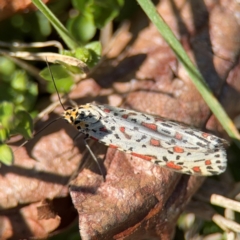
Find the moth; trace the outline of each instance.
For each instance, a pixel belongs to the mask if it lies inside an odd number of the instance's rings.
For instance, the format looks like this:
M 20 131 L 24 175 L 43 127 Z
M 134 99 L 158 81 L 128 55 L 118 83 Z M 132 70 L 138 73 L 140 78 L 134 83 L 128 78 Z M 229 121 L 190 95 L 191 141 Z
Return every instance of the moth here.
M 225 171 L 227 164 L 227 159 L 225 147 L 228 142 L 211 134 L 187 127 L 166 119 L 131 110 L 93 103 L 89 103 L 81 106 L 66 109 L 63 114 L 63 118 L 77 129 L 81 133 L 85 134 L 85 140 L 90 138 L 110 147 L 114 148 L 166 168 L 173 171 L 186 174 L 203 176 L 218 175 Z

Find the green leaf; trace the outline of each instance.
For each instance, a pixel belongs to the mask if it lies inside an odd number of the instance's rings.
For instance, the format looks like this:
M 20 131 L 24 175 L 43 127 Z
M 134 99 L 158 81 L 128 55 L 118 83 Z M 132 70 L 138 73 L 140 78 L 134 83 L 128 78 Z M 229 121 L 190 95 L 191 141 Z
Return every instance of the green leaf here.
M 56 82 L 57 89 L 59 92 L 63 92 L 66 93 L 70 91 L 71 87 L 74 83 L 74 81 L 70 74 L 61 66 L 59 65 L 53 65 L 55 66 L 51 66 L 51 71 L 54 78 L 55 84 Z M 49 81 L 52 81 L 48 83 L 47 88 L 48 92 L 53 93 L 57 92 L 53 84 L 53 80 L 49 72 L 49 70 L 47 67 L 40 72 L 40 76 Z
M 13 154 L 11 149 L 8 145 L 4 144 L 3 144 L 1 145 L 0 146 L 0 162 L 2 162 L 4 164 L 10 166 L 8 165 L 12 165 L 14 159 Z
M 74 57 L 74 51 L 69 51 L 71 50 L 62 49 L 64 50 L 61 50 L 60 54 L 68 56 Z
M 103 28 L 107 23 L 115 18 L 119 13 L 124 4 L 124 0 L 107 0 L 103 1 L 95 0 L 72 0 L 72 3 L 75 8 L 79 10 L 80 13 L 84 15 L 88 14 L 91 15 L 94 22 L 94 25 L 98 28 Z
M 15 68 L 15 64 L 11 61 L 5 57 L 0 57 L 0 73 L 7 76 L 11 75 L 14 72 Z
M 99 1 L 95 0 L 95 4 L 93 5 L 94 9 L 93 8 L 94 19 L 96 27 L 101 29 L 102 28 L 109 22 L 113 20 L 119 13 L 124 4 L 124 0 L 111 0 Z
M 101 44 L 98 42 L 94 42 L 90 43 L 85 46 L 88 50 L 91 57 L 89 57 L 88 61 L 86 63 L 89 67 L 93 67 L 100 61 L 101 55 L 101 49 L 102 51 Z
M 89 66 L 87 67 L 92 67 L 96 65 L 99 61 L 101 57 L 101 44 L 98 42 L 93 42 L 88 44 L 84 47 L 77 48 L 75 52 L 75 57 L 81 60 L 87 64 Z
M 9 129 L 5 128 L 1 126 L 0 127 L 0 144 L 5 142 L 5 141 L 9 139 Z
M 38 93 L 38 87 L 36 83 L 30 82 L 28 84 L 28 88 L 26 92 L 24 94 L 24 99 L 22 103 L 22 105 L 26 110 L 30 110 L 34 107 Z
M 15 89 L 20 91 L 24 91 L 27 90 L 28 86 L 28 79 L 25 71 L 17 70 L 19 71 L 15 71 L 15 73 L 11 83 L 11 86 Z
M 76 49 L 75 52 L 75 56 L 76 58 L 81 60 L 86 63 L 90 60 L 88 59 L 91 58 L 91 54 L 90 54 L 89 50 L 84 47 L 80 47 Z
M 70 65 L 62 61 L 56 61 L 56 63 L 57 63 L 64 67 L 67 71 L 72 73 L 75 74 L 82 74 L 83 72 L 81 68 L 77 66 Z M 70 73 L 69 76 L 71 76 Z
M 73 39 L 71 35 L 63 25 L 58 19 L 44 3 L 40 0 L 32 0 L 33 4 L 41 11 L 48 20 L 51 23 L 62 38 L 67 46 L 71 49 L 75 49 L 78 45 L 78 43 Z
M 92 14 L 85 13 L 84 14 L 78 15 L 79 16 L 73 18 L 68 21 L 67 26 L 72 35 L 78 40 L 83 43 L 87 42 L 95 36 L 96 30 L 96 29 Z
M 72 78 L 70 76 L 69 78 L 58 80 L 57 79 L 56 84 L 58 92 L 66 93 L 70 91 L 72 86 L 74 82 Z M 56 90 L 52 82 L 50 82 L 47 86 L 47 88 L 48 92 L 53 93 L 57 92 L 56 91 Z
M 64 79 L 69 77 L 69 74 L 62 66 L 58 65 L 53 65 L 50 67 L 50 71 L 48 67 L 44 68 L 40 73 L 40 76 L 47 80 L 48 81 L 53 81 L 52 77 L 50 73 L 51 70 L 53 76 L 55 80 L 59 80 Z
M 50 35 L 51 33 L 51 29 L 52 31 L 50 23 L 47 19 L 42 13 L 38 12 L 36 12 L 36 16 L 38 19 L 39 27 L 41 35 L 46 36 Z
M 28 139 L 32 137 L 33 125 L 33 121 L 29 113 L 21 110 L 16 113 L 16 117 L 18 120 L 18 124 L 14 130 L 14 133 L 18 133 L 22 135 L 24 138 Z
M 0 103 L 0 123 L 1 123 L 3 127 L 7 128 L 11 128 L 13 124 L 14 116 L 14 105 L 12 103 L 5 101 Z
M 0 142 L 4 142 L 7 140 L 9 136 L 9 131 L 11 135 L 12 134 L 19 134 L 23 135 L 27 139 L 31 137 L 32 135 L 33 124 L 31 116 L 25 111 L 21 110 L 17 110 L 17 112 L 14 111 L 14 106 L 12 103 L 6 102 L 2 102 L 0 105 Z
M 30 111 L 31 111 L 34 106 L 38 92 L 38 88 L 37 83 L 31 81 L 26 72 L 22 70 L 18 70 L 14 68 L 14 65 L 9 67 L 9 68 L 15 70 L 9 74 L 11 75 L 6 76 L 3 74 L 1 74 L 1 63 L 5 62 L 4 58 L 0 58 L 0 75 L 2 81 L 0 81 L 0 91 L 1 89 L 0 98 L 0 102 L 8 102 L 13 104 L 15 109 L 24 109 Z M 4 67 L 8 68 L 4 63 L 3 66 Z M 7 72 L 11 70 L 6 71 Z M 8 62 L 7 60 L 6 63 Z
M 91 42 L 85 45 L 85 48 L 90 49 L 96 53 L 98 56 L 99 54 L 99 58 L 101 56 L 102 48 L 101 43 L 98 41 L 94 41 L 92 42 Z
M 77 0 L 72 0 L 72 5 L 73 5 L 75 9 L 77 9 L 82 12 L 85 12 L 87 8 L 91 7 L 93 5 L 94 1 L 95 0 L 79 0 L 81 1 Z

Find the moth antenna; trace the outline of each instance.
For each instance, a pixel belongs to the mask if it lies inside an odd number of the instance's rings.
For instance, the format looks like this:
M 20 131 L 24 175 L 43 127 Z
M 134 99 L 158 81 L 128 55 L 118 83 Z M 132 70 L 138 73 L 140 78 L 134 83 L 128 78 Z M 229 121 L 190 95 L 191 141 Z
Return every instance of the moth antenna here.
M 49 64 L 47 60 L 47 59 L 46 57 L 46 62 L 50 75 L 52 79 L 52 81 L 54 85 L 54 87 L 56 91 L 59 101 L 64 111 L 66 111 L 66 109 L 63 104 L 60 97 L 56 84 L 51 70 Z
M 100 171 L 102 176 L 103 176 L 103 180 L 105 181 L 105 177 L 100 165 L 95 155 L 94 154 L 86 141 L 86 139 L 84 139 L 84 142 L 86 147 L 90 153 L 97 165 Z M 46 59 L 46 63 L 48 67 L 50 75 L 52 79 L 54 86 L 55 90 L 56 90 L 59 101 L 61 105 L 65 112 L 66 110 L 66 109 L 63 104 L 60 97 L 55 81 L 51 70 L 48 63 L 47 58 Z M 52 122 L 51 123 L 46 126 L 46 127 L 50 125 Z M 55 119 L 55 121 L 57 120 L 59 119 Z M 45 129 L 44 127 L 42 130 Z
M 62 117 L 58 117 L 60 118 L 57 118 L 53 120 L 41 129 L 36 133 L 34 135 L 31 139 L 27 140 L 24 142 L 13 151 L 14 152 L 15 152 L 20 148 L 22 147 L 27 143 L 32 140 L 40 133 L 53 123 L 60 119 L 62 119 Z

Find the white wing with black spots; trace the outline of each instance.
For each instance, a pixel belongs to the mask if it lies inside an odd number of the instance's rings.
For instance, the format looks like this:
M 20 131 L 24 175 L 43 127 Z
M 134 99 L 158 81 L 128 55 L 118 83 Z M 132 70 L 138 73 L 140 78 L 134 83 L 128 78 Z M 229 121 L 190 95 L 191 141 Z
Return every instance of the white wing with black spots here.
M 226 152 L 224 146 L 228 143 L 224 140 L 213 135 L 196 130 L 159 117 L 130 110 L 108 106 L 109 105 L 86 104 L 75 108 L 64 111 L 64 118 L 81 132 L 94 139 L 104 144 L 151 162 L 175 171 L 187 174 L 200 175 L 214 175 L 222 173 L 226 168 L 227 163 Z

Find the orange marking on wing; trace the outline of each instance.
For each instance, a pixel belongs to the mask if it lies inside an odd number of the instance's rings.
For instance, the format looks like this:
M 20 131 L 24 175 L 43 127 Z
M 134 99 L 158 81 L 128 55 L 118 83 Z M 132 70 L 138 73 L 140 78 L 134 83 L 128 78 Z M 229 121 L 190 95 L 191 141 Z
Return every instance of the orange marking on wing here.
M 132 152 L 131 155 L 134 156 L 141 158 L 147 161 L 151 161 L 153 158 L 154 157 L 150 156 L 139 154 Z
M 194 167 L 192 168 L 194 172 L 200 173 L 201 171 L 200 167 Z
M 202 135 L 205 139 L 206 138 L 210 135 L 207 133 L 202 133 Z
M 157 125 L 152 123 L 148 123 L 142 122 L 142 125 L 146 127 L 155 131 L 157 131 Z
M 105 107 L 104 112 L 108 113 L 112 111 L 111 110 L 106 108 Z
M 177 170 L 181 170 L 183 168 L 181 166 L 177 165 L 172 161 L 168 162 L 166 164 L 167 167 L 173 169 Z
M 120 132 L 122 132 L 123 133 L 126 139 L 130 139 L 133 137 L 125 132 L 125 127 L 121 127 L 119 128 Z
M 118 146 L 111 144 L 109 144 L 109 147 L 114 148 L 118 148 Z
M 161 147 L 159 146 L 161 146 L 160 141 L 152 138 L 150 140 L 150 145 L 155 146 Z
M 183 137 L 182 136 L 180 133 L 176 132 L 175 137 L 175 139 L 180 140 L 182 140 Z
M 212 165 L 211 160 L 206 160 L 205 163 L 205 165 L 211 165 L 211 163 Z
M 91 136 L 90 138 L 96 141 L 98 141 L 98 139 Z
M 122 118 L 126 119 L 130 116 L 126 114 L 125 114 L 121 116 L 123 117 Z
M 184 149 L 180 147 L 176 146 L 173 148 L 173 150 L 174 152 L 179 153 L 183 153 L 184 151 Z
M 125 127 L 121 127 L 119 128 L 122 133 L 125 133 Z

